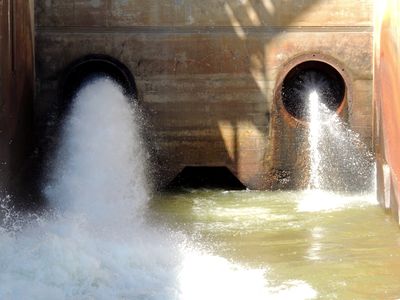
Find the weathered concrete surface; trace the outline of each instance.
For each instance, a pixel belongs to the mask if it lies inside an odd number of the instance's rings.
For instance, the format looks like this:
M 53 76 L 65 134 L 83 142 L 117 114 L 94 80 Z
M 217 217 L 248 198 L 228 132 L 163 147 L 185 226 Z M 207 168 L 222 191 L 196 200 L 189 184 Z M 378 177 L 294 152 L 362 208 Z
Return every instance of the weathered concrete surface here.
M 300 145 L 304 127 L 294 122 L 286 122 L 276 104 L 275 98 L 284 66 L 300 55 L 324 55 L 344 68 L 349 80 L 348 120 L 352 128 L 357 130 L 369 144 L 371 139 L 372 57 L 372 1 L 297 1 L 293 0 L 233 1 L 197 1 L 193 0 L 149 1 L 98 0 L 86 1 L 36 0 L 37 35 L 37 70 L 39 92 L 36 105 L 38 118 L 43 117 L 57 98 L 57 81 L 69 63 L 87 54 L 100 53 L 112 56 L 128 66 L 136 80 L 139 101 L 149 116 L 150 132 L 148 136 L 153 145 L 161 179 L 169 181 L 185 166 L 227 166 L 249 188 L 296 188 L 304 183 L 294 181 L 293 171 L 307 168 Z
M 399 221 L 400 181 L 400 68 L 400 3 L 395 0 L 377 1 L 375 24 L 375 55 L 374 74 L 375 122 L 374 133 L 377 158 L 377 168 L 378 198 L 383 207 L 391 211 Z
M 4 187 L 8 188 L 11 183 L 20 175 L 22 168 L 31 149 L 33 109 L 34 63 L 33 29 L 33 1 L 23 0 L 2 0 L 0 3 L 0 20 L 1 24 L 0 31 L 0 114 L 0 184 Z
M 338 0 L 334 1 L 302 0 L 263 0 L 259 1 L 249 0 L 236 1 L 232 0 L 208 0 L 204 1 L 186 0 L 166 0 L 162 1 L 150 0 L 73 0 L 69 1 L 57 0 L 37 0 L 36 8 L 37 14 L 37 21 L 40 26 L 80 26 L 85 25 L 96 26 L 230 26 L 235 25 L 240 26 L 284 26 L 288 25 L 295 26 L 372 26 L 372 1 L 363 0 L 359 1 Z

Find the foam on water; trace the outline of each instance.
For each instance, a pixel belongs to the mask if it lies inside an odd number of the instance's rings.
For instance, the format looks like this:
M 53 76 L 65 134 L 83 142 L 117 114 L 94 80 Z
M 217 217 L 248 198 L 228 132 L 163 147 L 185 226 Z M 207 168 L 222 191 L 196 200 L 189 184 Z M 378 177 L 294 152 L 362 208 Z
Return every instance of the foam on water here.
M 355 207 L 362 207 L 374 205 L 377 205 L 376 197 L 374 193 L 362 194 L 346 194 L 334 193 L 329 191 L 317 190 L 308 190 L 300 193 L 297 198 L 297 211 L 302 212 L 324 212 L 337 211 Z
M 276 287 L 269 285 L 267 279 L 267 270 L 246 268 L 196 248 L 181 234 L 150 225 L 144 218 L 148 198 L 143 148 L 137 125 L 138 117 L 133 106 L 123 94 L 120 87 L 108 79 L 102 78 L 87 84 L 76 96 L 69 116 L 66 120 L 60 146 L 53 163 L 53 169 L 44 190 L 51 209 L 42 215 L 22 216 L 14 211 L 7 200 L 3 200 L 1 210 L 4 215 L 0 232 L 0 299 L 180 299 L 184 300 L 207 299 L 310 299 L 318 295 L 305 281 L 292 280 Z
M 2 254 L 0 261 L 1 268 L 0 279 L 0 299 L 139 299 L 145 296 L 149 299 L 175 299 L 179 291 L 179 285 L 175 280 L 179 271 L 178 249 L 157 231 L 153 232 L 149 229 L 137 228 L 132 232 L 129 239 L 106 237 L 100 235 L 83 225 L 81 219 L 59 217 L 56 221 L 42 219 L 40 223 L 26 229 L 14 236 L 4 233 L 0 235 L 0 250 Z
M 253 300 L 270 299 L 316 299 L 317 293 L 310 285 L 303 281 L 299 280 L 290 280 L 279 286 L 267 286 L 264 275 L 267 271 L 260 269 L 247 269 L 242 266 L 233 264 L 221 257 L 201 254 L 202 253 L 191 252 L 184 257 L 182 270 L 180 276 L 182 299 L 188 300 L 219 299 L 249 299 Z

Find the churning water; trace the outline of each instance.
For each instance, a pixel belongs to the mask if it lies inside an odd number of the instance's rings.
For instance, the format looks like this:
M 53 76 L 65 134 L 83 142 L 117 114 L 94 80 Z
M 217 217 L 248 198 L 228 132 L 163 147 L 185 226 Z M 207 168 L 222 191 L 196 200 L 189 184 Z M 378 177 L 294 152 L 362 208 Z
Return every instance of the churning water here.
M 120 87 L 107 78 L 100 78 L 85 85 L 76 96 L 64 126 L 60 144 L 44 187 L 49 207 L 46 212 L 39 215 L 18 213 L 12 207 L 7 197 L 0 204 L 0 299 L 143 299 L 156 300 L 251 299 L 394 299 L 400 295 L 399 285 L 400 235 L 394 222 L 384 216 L 376 204 L 375 197 L 368 195 L 342 195 L 316 190 L 301 192 L 280 192 L 187 190 L 183 193 L 168 193 L 149 197 L 146 176 L 146 156 L 139 131 L 140 115 L 134 105 L 123 94 Z M 354 134 L 346 130 L 336 117 L 330 115 L 336 128 L 343 128 L 337 147 L 349 142 Z M 323 157 L 331 152 L 320 147 L 324 137 L 314 145 Z M 321 161 L 316 169 L 321 173 L 324 169 Z M 321 124 L 320 131 L 333 127 Z
M 215 256 L 227 258 L 239 265 L 266 270 L 266 281 L 269 287 L 263 297 L 252 297 L 252 293 L 236 299 L 367 299 L 400 299 L 400 287 L 398 283 L 400 278 L 400 235 L 397 224 L 390 217 L 383 214 L 373 194 L 341 194 L 323 191 L 286 192 L 280 191 L 231 191 L 205 190 L 189 190 L 184 193 L 162 194 L 151 202 L 155 216 L 162 224 L 168 223 L 171 228 L 182 230 L 188 235 L 197 235 L 200 243 L 210 246 Z M 214 266 L 204 265 L 201 270 L 211 270 L 210 278 L 218 288 L 222 272 L 213 273 Z M 228 291 L 236 286 L 227 284 L 224 288 Z
M 134 106 L 123 94 L 120 87 L 107 78 L 100 78 L 87 84 L 78 92 L 64 126 L 59 149 L 56 154 L 44 190 L 49 206 L 48 211 L 40 215 L 20 215 L 10 206 L 7 198 L 1 203 L 0 252 L 0 299 L 240 299 L 307 299 L 316 297 L 317 293 L 306 281 L 291 278 L 272 284 L 268 279 L 268 266 L 251 267 L 233 262 L 192 241 L 197 232 L 185 232 L 149 218 L 149 197 L 145 172 L 145 155 L 138 128 L 139 117 Z

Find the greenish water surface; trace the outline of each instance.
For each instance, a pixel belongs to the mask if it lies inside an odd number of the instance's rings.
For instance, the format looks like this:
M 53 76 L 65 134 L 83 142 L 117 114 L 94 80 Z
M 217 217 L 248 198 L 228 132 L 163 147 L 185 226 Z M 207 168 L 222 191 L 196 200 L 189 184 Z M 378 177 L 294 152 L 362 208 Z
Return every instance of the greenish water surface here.
M 200 190 L 187 190 L 182 192 L 166 193 L 155 196 L 151 203 L 151 214 L 161 225 L 186 234 L 197 244 L 205 248 L 213 254 L 223 257 L 236 264 L 250 268 L 262 268 L 267 270 L 266 279 L 269 285 L 281 288 L 285 282 L 296 281 L 306 282 L 316 292 L 313 298 L 322 299 L 400 299 L 400 232 L 397 224 L 377 205 L 374 195 L 340 195 L 324 192 L 313 191 L 295 192 L 279 192 Z

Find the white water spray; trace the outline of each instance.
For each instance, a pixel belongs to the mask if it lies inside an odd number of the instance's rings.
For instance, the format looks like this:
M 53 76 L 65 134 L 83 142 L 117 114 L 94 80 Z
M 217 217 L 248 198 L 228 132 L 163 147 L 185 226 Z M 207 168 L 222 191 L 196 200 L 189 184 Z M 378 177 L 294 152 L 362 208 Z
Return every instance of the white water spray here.
M 142 147 L 136 123 L 137 115 L 120 88 L 110 80 L 102 78 L 91 82 L 81 89 L 74 100 L 71 111 L 64 126 L 60 146 L 53 165 L 53 170 L 45 191 L 52 214 L 35 218 L 18 232 L 2 231 L 0 235 L 0 299 L 176 299 L 179 294 L 178 277 L 181 251 L 174 236 L 174 243 L 166 237 L 166 233 L 144 224 L 143 215 L 148 199 L 146 188 Z
M 123 226 L 130 224 L 137 223 L 137 219 L 141 217 L 148 198 L 147 191 L 147 181 L 145 177 L 145 163 L 142 143 L 138 130 L 138 114 L 135 114 L 134 107 L 122 93 L 121 88 L 108 79 L 100 79 L 83 87 L 72 105 L 72 112 L 68 117 L 65 124 L 60 146 L 55 161 L 52 177 L 46 189 L 46 195 L 50 203 L 62 211 L 75 214 L 84 214 L 92 223 L 101 222 L 103 228 L 107 223 L 115 227 L 117 223 Z
M 314 90 L 310 93 L 308 102 L 309 108 L 309 113 L 310 117 L 309 122 L 309 133 L 308 137 L 309 141 L 310 168 L 309 189 L 319 189 L 320 187 L 319 180 L 320 176 L 319 169 L 321 157 L 319 150 L 320 136 L 320 125 L 321 127 L 319 96 L 316 90 Z
M 358 191 L 371 192 L 374 187 L 373 180 L 373 156 L 358 134 L 350 129 L 348 125 L 341 119 L 335 111 L 331 110 L 321 101 L 321 97 L 329 97 L 328 93 L 324 93 L 324 84 L 320 84 L 319 88 L 311 90 L 308 97 L 308 105 L 309 127 L 308 139 L 310 160 L 310 176 L 308 190 Z
M 291 298 L 308 299 L 316 297 L 317 293 L 305 281 L 291 280 L 278 287 L 269 287 L 265 277 L 266 269 L 250 269 L 230 262 L 226 259 L 208 254 L 191 246 L 183 235 L 152 226 L 143 218 L 148 198 L 144 171 L 143 150 L 137 127 L 137 115 L 119 87 L 109 79 L 99 79 L 88 84 L 78 93 L 66 122 L 60 147 L 55 159 L 50 180 L 45 190 L 49 204 L 55 213 L 38 217 L 32 216 L 30 224 L 18 225 L 19 216 L 6 209 L 2 208 L 17 224 L 16 231 L 6 230 L 14 226 L 0 227 L 0 299 L 105 299 L 193 300 L 198 299 L 287 299 Z M 6 223 L 12 225 L 10 218 L 5 218 Z

